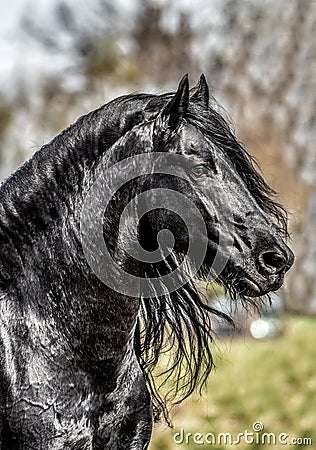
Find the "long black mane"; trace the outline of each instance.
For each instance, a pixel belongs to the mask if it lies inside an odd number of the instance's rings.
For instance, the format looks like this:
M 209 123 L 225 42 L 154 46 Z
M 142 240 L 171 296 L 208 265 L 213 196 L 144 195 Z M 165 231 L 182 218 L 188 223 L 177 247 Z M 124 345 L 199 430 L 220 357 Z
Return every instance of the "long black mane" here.
M 0 263 L 0 282 L 3 289 L 7 289 L 8 282 L 17 276 L 23 265 L 23 254 L 26 238 L 30 249 L 38 228 L 45 229 L 52 217 L 62 216 L 67 209 L 67 200 L 70 192 L 75 193 L 78 183 L 118 139 L 137 125 L 154 119 L 169 100 L 172 94 L 157 95 L 135 94 L 120 98 L 83 117 L 36 153 L 32 159 L 12 176 L 1 186 L 0 237 L 2 248 Z M 134 339 L 139 361 L 151 393 L 157 418 L 162 414 L 168 419 L 167 404 L 171 401 L 181 401 L 190 395 L 195 389 L 204 385 L 214 365 L 211 350 L 213 336 L 211 318 L 215 314 L 232 323 L 232 319 L 208 305 L 195 282 L 191 281 L 175 292 L 158 297 L 143 300 L 140 315 L 140 323 Z M 286 234 L 286 217 L 284 209 L 273 200 L 274 192 L 265 182 L 256 168 L 253 160 L 236 138 L 224 118 L 211 106 L 206 109 L 191 101 L 186 120 L 210 139 L 218 149 L 229 157 L 241 178 L 260 207 L 275 220 L 282 232 Z M 16 242 L 15 251 L 5 257 L 5 249 L 11 245 L 12 241 Z M 231 284 L 226 286 L 231 297 L 237 297 Z M 160 370 L 158 375 L 158 362 Z
M 211 318 L 217 316 L 226 321 L 234 328 L 234 322 L 230 316 L 210 306 L 196 280 L 192 280 L 177 291 L 157 298 L 147 299 L 142 304 L 141 316 L 140 349 L 140 362 L 152 394 L 157 420 L 163 413 L 165 420 L 169 420 L 167 405 L 173 402 L 180 403 L 197 389 L 202 389 L 214 365 L 211 349 L 214 335 Z M 287 236 L 287 215 L 285 209 L 273 199 L 275 192 L 264 180 L 258 170 L 256 161 L 236 138 L 228 122 L 217 110 L 217 104 L 214 99 L 214 108 L 210 105 L 208 109 L 201 108 L 200 104 L 190 103 L 186 117 L 186 121 L 194 126 L 215 145 L 219 152 L 225 153 L 233 164 L 236 170 L 261 209 L 273 219 L 281 235 Z M 255 301 L 249 297 L 238 295 L 234 288 L 234 279 L 222 281 L 220 277 L 217 283 L 222 283 L 230 298 L 242 301 L 245 307 L 251 306 L 255 308 L 260 308 L 260 301 Z M 199 273 L 202 280 L 208 271 L 202 268 Z M 162 107 L 165 101 L 162 96 L 158 101 Z M 160 274 L 164 270 L 160 267 Z

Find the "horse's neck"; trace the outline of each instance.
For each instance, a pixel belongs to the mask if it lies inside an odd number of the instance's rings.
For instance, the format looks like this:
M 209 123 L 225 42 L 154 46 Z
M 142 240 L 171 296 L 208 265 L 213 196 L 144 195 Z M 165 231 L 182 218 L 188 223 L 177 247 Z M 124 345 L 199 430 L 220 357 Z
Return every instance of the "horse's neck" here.
M 114 142 L 125 133 L 130 124 L 132 113 L 141 110 L 153 96 L 136 95 L 122 97 L 78 119 L 76 123 L 65 130 L 48 144 L 44 146 L 26 163 L 3 183 L 0 188 L 0 241 L 7 240 L 8 234 L 15 245 L 22 239 L 23 249 L 32 241 L 32 232 L 37 236 L 46 228 L 50 226 L 56 219 L 69 213 L 74 203 L 74 198 L 82 188 L 82 184 L 87 182 L 91 169 Z
M 52 217 L 59 213 L 64 203 L 69 209 L 72 193 L 76 195 L 89 171 L 112 145 L 133 126 L 133 120 L 137 120 L 137 116 L 155 96 L 142 94 L 137 94 L 129 96 L 123 96 L 80 118 L 72 125 L 61 133 L 49 143 L 36 152 L 34 156 L 4 182 L 0 187 L 0 239 L 2 230 L 6 228 L 18 227 L 22 234 L 29 220 L 35 219 L 32 224 L 33 229 L 39 224 L 52 221 Z
M 0 270 L 7 275 L 0 282 L 10 292 L 12 297 L 18 297 L 22 305 L 29 306 L 35 311 L 39 306 L 43 315 L 54 320 L 57 316 L 61 319 L 59 325 L 65 333 L 76 334 L 78 341 L 77 346 L 88 351 L 98 360 L 108 359 L 117 353 L 122 354 L 122 348 L 126 345 L 135 322 L 139 305 L 138 300 L 122 296 L 105 287 L 90 270 L 84 259 L 78 236 L 79 221 L 75 207 L 83 185 L 91 173 L 91 168 L 100 156 L 118 135 L 117 126 L 118 116 L 114 114 L 109 125 L 96 121 L 93 114 L 82 119 L 40 150 L 28 163 L 7 180 L 1 188 L 2 202 L 0 216 L 0 239 L 3 245 L 0 251 Z M 111 108 L 105 109 L 96 115 L 99 120 L 107 121 Z M 121 118 L 121 134 L 124 129 Z

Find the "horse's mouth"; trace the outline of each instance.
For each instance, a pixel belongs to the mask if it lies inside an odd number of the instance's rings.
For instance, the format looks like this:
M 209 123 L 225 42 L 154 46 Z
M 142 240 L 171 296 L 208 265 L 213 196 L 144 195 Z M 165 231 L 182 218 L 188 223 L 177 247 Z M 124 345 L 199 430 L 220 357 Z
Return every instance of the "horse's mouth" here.
M 237 286 L 237 288 L 239 291 L 241 286 L 241 293 L 248 296 L 254 297 L 262 295 L 261 290 L 258 284 L 254 281 L 249 278 L 245 277 L 243 277 L 238 281 Z
M 252 277 L 247 274 L 243 274 L 234 284 L 235 288 L 240 295 L 250 297 L 259 297 L 269 293 L 269 292 L 278 290 L 282 286 L 283 282 L 283 276 L 280 276 L 267 279 L 262 279 L 258 280 Z

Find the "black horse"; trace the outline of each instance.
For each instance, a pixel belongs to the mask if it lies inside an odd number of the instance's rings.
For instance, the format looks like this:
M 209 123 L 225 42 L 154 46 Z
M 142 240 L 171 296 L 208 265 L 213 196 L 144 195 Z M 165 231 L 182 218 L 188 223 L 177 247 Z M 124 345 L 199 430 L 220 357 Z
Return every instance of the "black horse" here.
M 166 402 L 182 400 L 204 384 L 213 365 L 210 344 L 212 339 L 211 316 L 217 313 L 204 300 L 194 282 L 198 278 L 212 277 L 225 286 L 231 297 L 257 303 L 263 295 L 281 287 L 285 273 L 293 263 L 293 255 L 283 240 L 287 233 L 286 213 L 272 198 L 273 192 L 255 169 L 251 158 L 234 136 L 209 94 L 204 75 L 190 92 L 187 75 L 181 80 L 177 92 L 160 95 L 136 94 L 121 97 L 84 116 L 42 148 L 1 186 L 0 237 L 0 450 L 62 450 L 146 449 L 149 443 L 153 417 L 158 419 L 162 413 L 168 420 Z M 161 371 L 157 372 L 158 357 L 166 352 L 170 360 L 160 363 Z M 103 263 L 105 255 L 113 264 Z M 108 250 L 107 256 L 102 249 L 103 243 Z

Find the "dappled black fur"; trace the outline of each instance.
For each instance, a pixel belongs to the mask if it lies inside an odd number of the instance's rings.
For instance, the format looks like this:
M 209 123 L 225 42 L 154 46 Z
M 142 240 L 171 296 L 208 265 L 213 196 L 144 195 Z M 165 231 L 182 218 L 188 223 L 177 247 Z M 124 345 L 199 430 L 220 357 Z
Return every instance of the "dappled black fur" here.
M 181 133 L 188 127 L 205 138 L 214 151 L 222 154 L 234 170 L 236 182 L 249 192 L 252 201 L 265 224 L 269 219 L 261 210 L 276 221 L 276 226 L 269 222 L 272 241 L 283 247 L 278 235 L 286 232 L 286 216 L 284 211 L 271 197 L 273 192 L 255 169 L 252 159 L 237 140 L 221 115 L 208 102 L 208 89 L 204 78 L 191 93 L 192 100 L 188 102 L 188 80 L 184 77 L 177 92 L 160 95 L 134 94 L 121 97 L 84 116 L 37 152 L 30 160 L 3 183 L 0 189 L 0 305 L 1 309 L 0 370 L 0 449 L 108 449 L 147 448 L 151 426 L 151 400 L 156 418 L 163 414 L 168 421 L 167 403 L 180 401 L 203 386 L 214 364 L 211 351 L 212 333 L 211 316 L 219 315 L 232 323 L 230 318 L 210 307 L 192 279 L 178 290 L 163 296 L 140 299 L 120 295 L 105 286 L 92 272 L 85 260 L 80 243 L 79 222 L 83 200 L 97 170 L 133 154 L 151 151 L 177 152 L 178 146 L 186 142 Z M 109 206 L 105 219 L 104 230 L 111 252 L 123 261 L 125 269 L 145 277 L 164 275 L 175 269 L 183 256 L 182 236 L 177 251 L 157 264 L 143 265 L 124 258 L 124 248 L 119 248 L 117 229 L 120 213 L 127 202 L 137 194 L 152 187 L 156 177 L 146 176 L 122 188 Z M 242 272 L 231 260 L 228 271 L 218 277 L 234 299 L 237 294 L 247 301 L 251 299 L 250 291 L 237 284 Z M 186 190 L 206 218 L 212 222 L 195 186 L 162 178 L 164 185 Z M 148 216 L 143 231 L 139 227 L 139 240 L 149 246 L 154 240 L 157 221 Z M 180 226 L 176 219 L 162 211 L 159 216 L 161 223 L 167 226 Z M 212 248 L 198 274 L 202 278 L 208 271 L 212 261 Z M 160 375 L 155 371 L 160 360 Z M 33 378 L 39 376 L 36 387 Z M 168 380 L 174 380 L 170 390 Z

